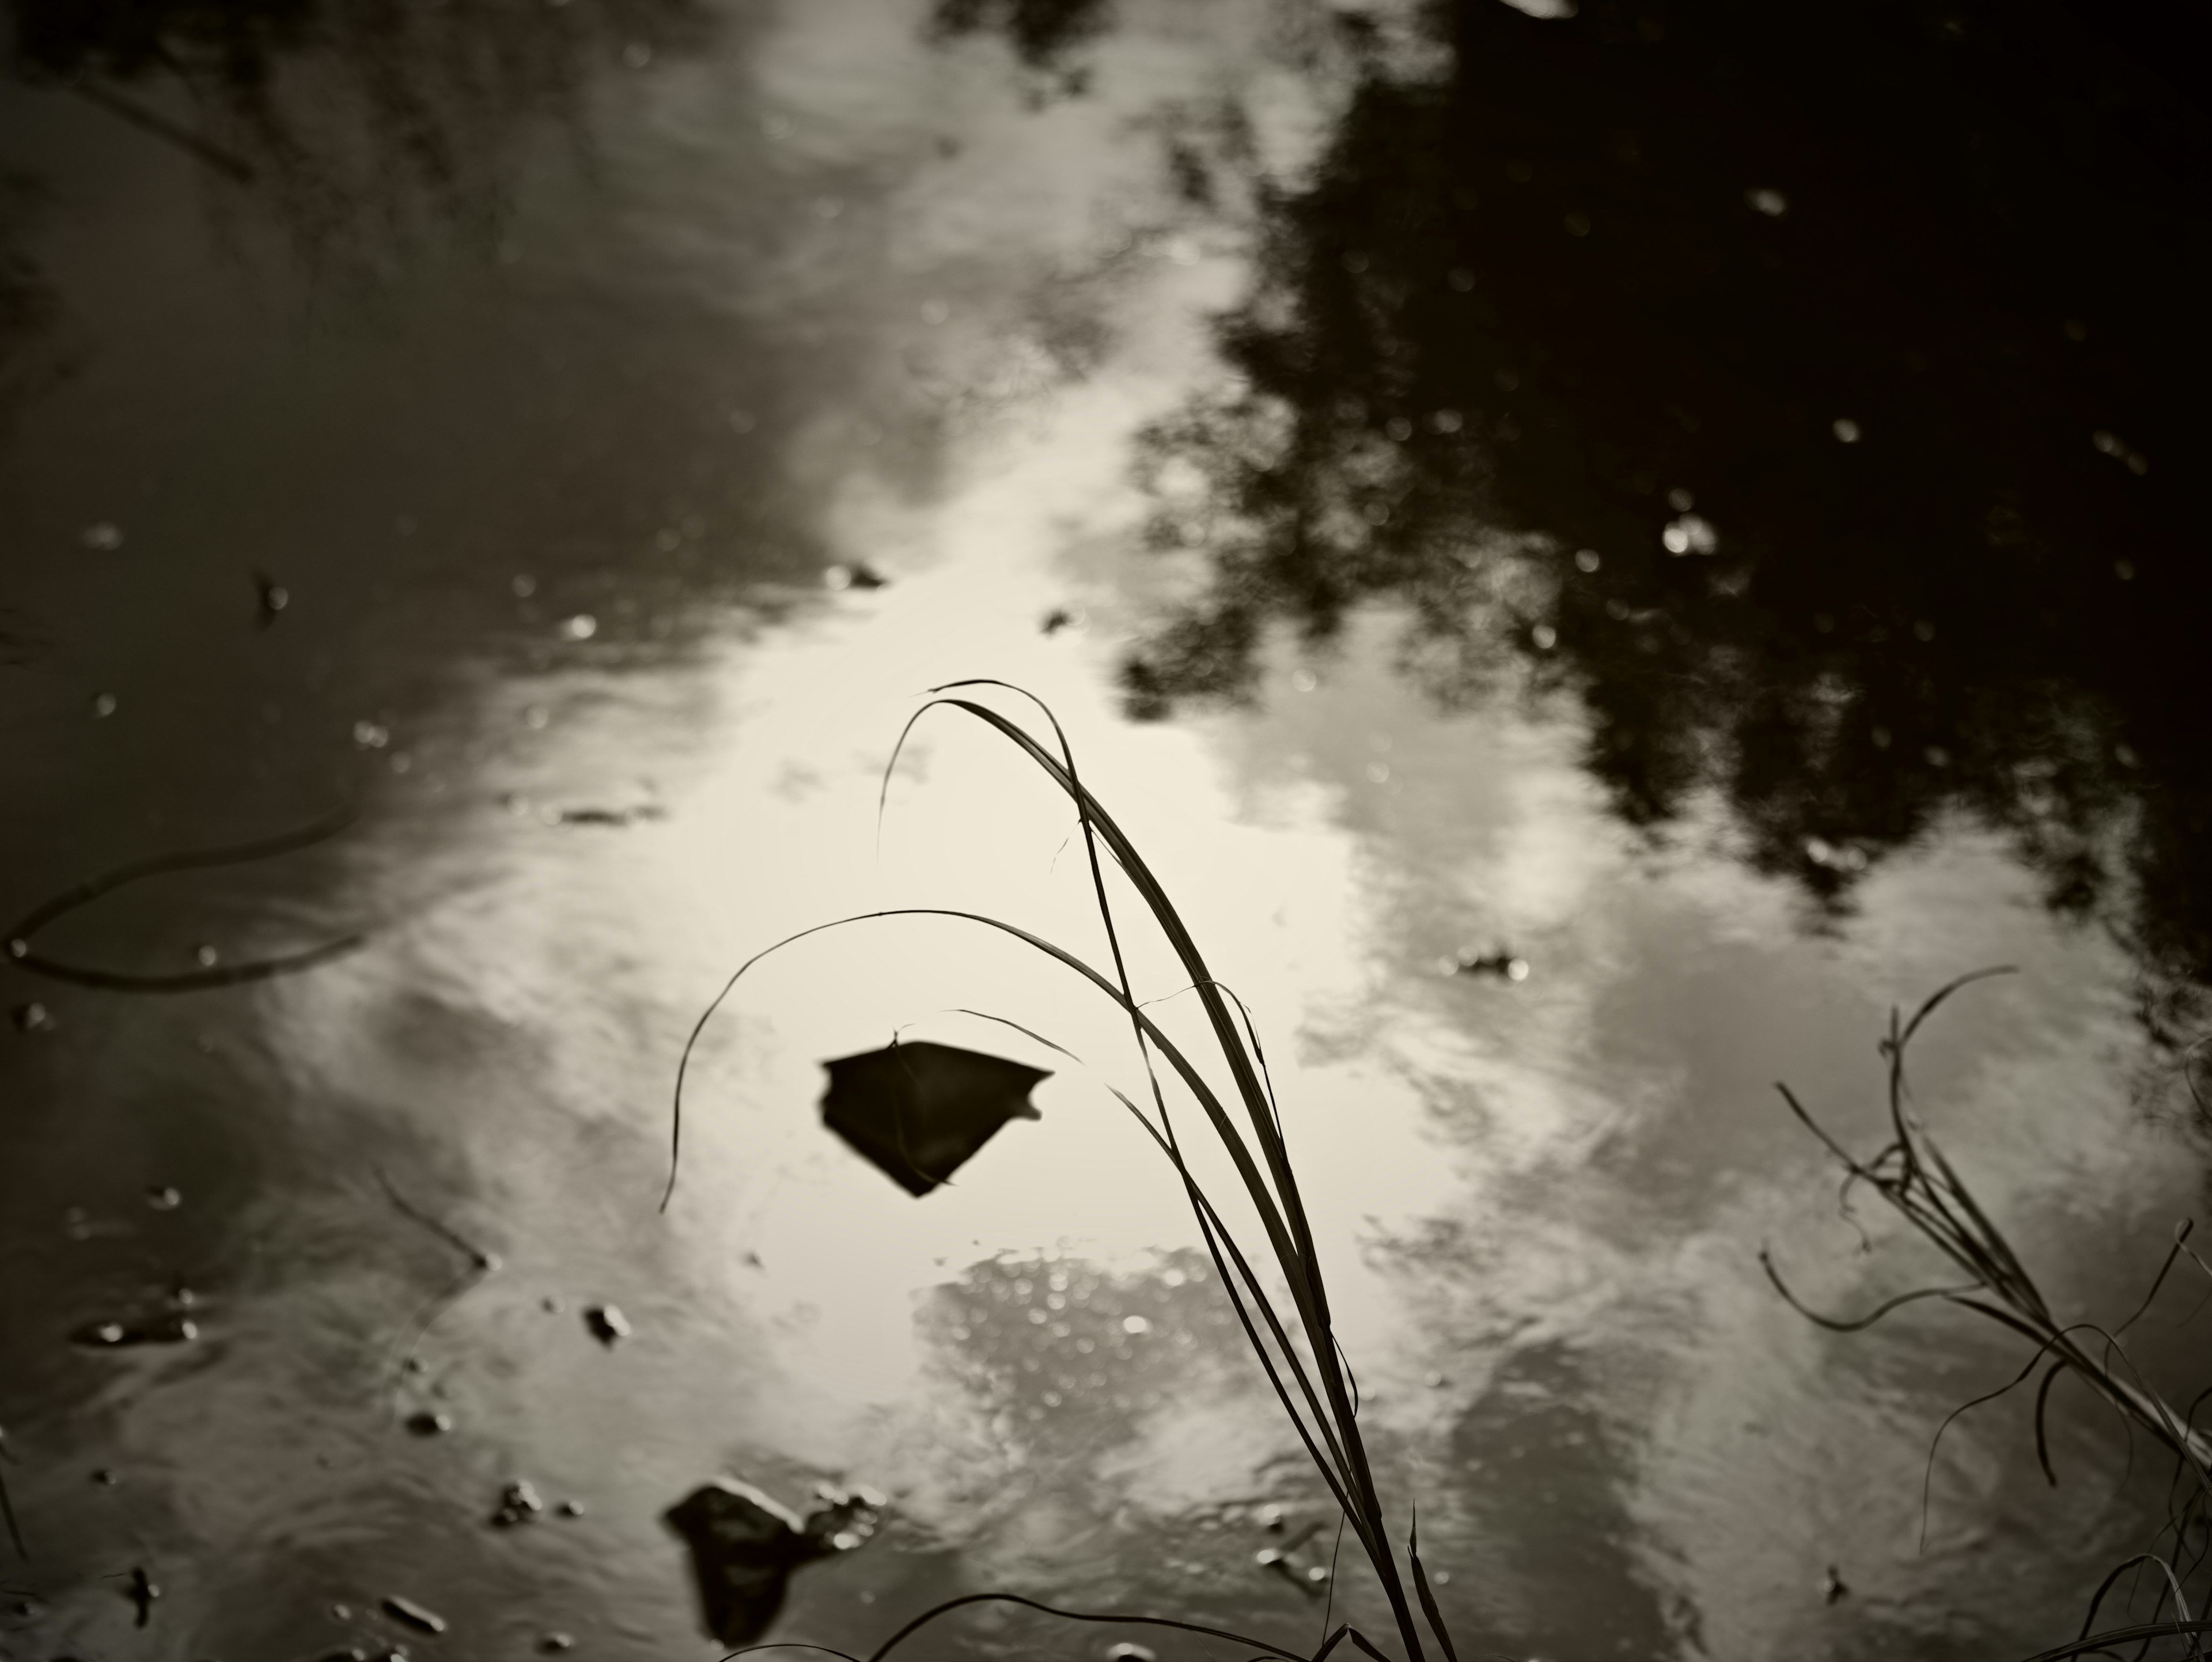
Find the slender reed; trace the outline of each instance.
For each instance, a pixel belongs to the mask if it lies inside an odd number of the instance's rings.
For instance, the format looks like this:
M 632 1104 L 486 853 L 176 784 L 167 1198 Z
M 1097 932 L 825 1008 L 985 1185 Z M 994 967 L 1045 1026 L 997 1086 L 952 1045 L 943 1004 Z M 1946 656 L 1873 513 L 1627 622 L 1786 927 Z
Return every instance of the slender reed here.
M 1955 1409 L 1937 1429 L 1936 1442 L 1954 1419 L 2017 1388 L 2040 1370 L 2033 1419 L 2038 1462 L 2048 1482 L 2057 1484 L 2045 1425 L 2051 1391 L 2061 1376 L 2074 1376 L 2116 1412 L 2129 1428 L 2145 1432 L 2175 1459 L 2174 1480 L 2188 1495 L 2166 1525 L 2180 1549 L 2191 1517 L 2212 1516 L 2212 1438 L 2193 1422 L 2201 1396 L 2187 1412 L 2178 1411 L 2148 1382 L 2122 1342 L 2183 1256 L 2212 1275 L 2188 1243 L 2193 1225 L 2183 1224 L 2136 1310 L 2115 1328 L 2061 1321 L 2006 1238 L 1977 1201 L 1911 1108 L 1905 1063 L 1907 1046 L 1929 1017 L 1960 988 L 2010 971 L 1996 967 L 1960 976 L 1929 995 L 1907 1020 L 1895 1009 L 1879 1049 L 1886 1062 L 1889 1141 L 1867 1160 L 1853 1155 L 1815 1118 L 1785 1083 L 1776 1087 L 1790 1110 L 1846 1171 L 1843 1197 L 1862 1184 L 1871 1188 L 1963 1274 L 1961 1282 L 1926 1287 L 1886 1300 L 1863 1315 L 1843 1318 L 1818 1313 L 1797 1299 L 1763 1247 L 1759 1261 L 1779 1294 L 1803 1316 L 1832 1332 L 1858 1332 L 1905 1305 L 1935 1300 L 1971 1311 L 2028 1340 L 2033 1348 L 2024 1367 L 2006 1384 Z M 2093 1598 L 2080 1642 L 2040 1653 L 2033 1662 L 2095 1653 L 2113 1644 L 2187 1635 L 2191 1657 L 2203 1656 L 2200 1635 L 2212 1629 L 2191 1617 L 2179 1574 L 2165 1558 L 2145 1552 L 2114 1571 Z M 2178 1616 L 2089 1636 L 2098 1604 L 2123 1572 L 2147 1566 L 2163 1571 L 2158 1608 L 2172 1596 Z M 1929 1492 L 1936 1449 L 1932 1442 L 1923 1485 L 1922 1537 L 1924 1544 Z
M 1165 888 L 1130 838 L 1079 777 L 1071 745 L 1050 709 L 1025 691 L 992 679 L 947 683 L 909 718 L 884 773 L 884 791 L 907 738 L 922 716 L 941 706 L 963 712 L 1006 738 L 1075 805 L 1111 965 L 1110 975 L 1057 944 L 994 916 L 945 908 L 903 908 L 866 913 L 803 929 L 745 961 L 692 1029 L 678 1065 L 665 1208 L 674 1194 L 684 1073 L 704 1026 L 755 963 L 792 942 L 845 924 L 896 916 L 954 917 L 1006 934 L 1076 973 L 1126 1014 L 1151 1086 L 1152 1114 L 1115 1093 L 1165 1155 L 1182 1183 L 1204 1243 L 1268 1383 L 1376 1574 L 1407 1662 L 1426 1662 L 1427 1654 L 1358 1420 L 1358 1394 L 1334 1334 L 1326 1282 L 1258 1041 L 1242 1004 L 1215 978 Z M 1146 1012 L 1133 994 L 1101 859 L 1102 847 L 1128 880 L 1194 989 L 1233 1087 L 1228 1101 Z M 1292 1307 L 1284 1312 L 1191 1172 L 1157 1063 L 1164 1062 L 1201 1111 L 1245 1189 Z M 975 698 L 945 695 L 981 686 L 1007 690 L 1035 703 L 1051 728 L 1057 753 L 1015 721 Z M 1407 1568 L 1430 1632 L 1447 1662 L 1457 1660 L 1419 1557 L 1417 1537 L 1408 1537 Z M 1346 1642 L 1372 1658 L 1382 1655 L 1366 1637 L 1345 1626 L 1323 1643 L 1322 1655 Z M 892 1641 L 968 1602 L 952 1599 L 919 1617 Z M 1288 1655 L 1267 1641 L 1250 1641 L 1257 1651 Z

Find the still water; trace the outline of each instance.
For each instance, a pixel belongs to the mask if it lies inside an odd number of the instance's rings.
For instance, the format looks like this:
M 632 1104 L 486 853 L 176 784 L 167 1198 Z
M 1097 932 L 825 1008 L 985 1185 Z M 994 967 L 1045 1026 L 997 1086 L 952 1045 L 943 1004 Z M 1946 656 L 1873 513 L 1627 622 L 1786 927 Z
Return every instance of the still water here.
M 362 934 L 361 947 L 297 975 L 155 996 L 66 984 L 8 963 L 0 1062 L 0 1467 L 29 1555 L 5 1559 L 0 1656 L 301 1659 L 398 1637 L 379 1601 L 404 1595 L 450 1623 L 428 1654 L 714 1657 L 665 1508 L 723 1472 L 800 1506 L 817 1482 L 872 1484 L 890 1507 L 866 1547 L 799 1573 L 772 1636 L 866 1652 L 931 1603 L 976 1589 L 1202 1622 L 1310 1647 L 1328 1618 L 1389 1627 L 1349 1552 L 1322 1598 L 1333 1519 L 1223 1300 L 1174 1177 L 1106 1089 L 1144 1087 L 1115 1011 L 1019 946 L 950 922 L 873 922 L 810 939 L 754 971 L 701 1040 L 674 1202 L 660 1213 L 678 1053 L 728 972 L 785 933 L 882 905 L 969 906 L 1103 954 L 1072 815 L 1015 751 L 953 711 L 926 717 L 877 805 L 899 726 L 935 683 L 991 675 L 1047 698 L 1267 1045 L 1395 1528 L 1410 1501 L 1462 1657 L 2005 1658 L 2070 1638 L 2100 1579 L 2156 1532 L 2166 1477 L 2077 1389 L 2052 1397 L 2049 1488 L 2024 1400 L 1936 1425 L 2027 1361 L 2025 1343 L 1942 1304 L 1837 1336 L 1790 1311 L 1759 1269 L 1763 1245 L 1816 1305 L 1850 1312 L 1930 1279 L 1932 1254 L 1862 1196 L 1863 1248 L 1821 1151 L 1773 1093 L 1785 1078 L 1856 1148 L 1880 1144 L 1887 1013 L 1989 965 L 1912 1048 L 1922 1111 L 2065 1317 L 2124 1319 L 2205 1185 L 2189 1070 L 2211 962 L 2201 539 L 2181 484 L 2203 448 L 2202 135 L 2154 22 L 2087 27 L 2051 6 L 1784 20 L 1755 5 L 1313 7 L 611 0 L 69 7 L 10 0 L 14 75 L 0 100 L 0 911 L 12 916 L 121 862 L 357 815 L 343 832 L 276 858 L 149 878 L 39 931 L 38 954 L 120 972 L 185 975 Z M 821 1129 L 819 1065 L 901 1032 L 1055 1070 L 951 1187 L 913 1201 Z M 1121 1632 L 971 1610 L 911 1641 L 915 1657 L 1103 1656 Z M 2130 1336 L 2149 1377 L 2184 1403 L 2204 1381 L 2186 1277 Z M 1133 975 L 1173 1031 L 1200 1021 L 1161 943 L 1133 940 Z M 189 1344 L 76 1344 L 87 1324 L 175 1321 Z M 548 1503 L 522 1528 L 487 1522 L 518 1478 Z M 633 1329 L 609 1347 L 581 1319 L 600 1303 Z M 1169 1633 L 1162 1657 L 1243 1654 Z

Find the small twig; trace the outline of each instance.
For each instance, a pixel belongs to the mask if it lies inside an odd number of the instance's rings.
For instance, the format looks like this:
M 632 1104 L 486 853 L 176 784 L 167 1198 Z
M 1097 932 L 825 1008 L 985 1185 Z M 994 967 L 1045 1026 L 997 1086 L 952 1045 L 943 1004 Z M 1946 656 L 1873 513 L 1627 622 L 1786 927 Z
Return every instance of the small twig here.
M 393 1369 L 394 1391 L 435 1321 L 501 1266 L 497 1256 L 480 1247 L 450 1226 L 412 1204 L 398 1189 L 380 1166 L 374 1172 L 389 1202 L 404 1215 L 469 1258 L 469 1268 L 421 1306 L 406 1325 L 407 1341 Z
M 3 932 L 11 961 L 20 969 L 54 980 L 103 990 L 149 993 L 187 992 L 247 983 L 308 969 L 358 948 L 366 938 L 359 934 L 347 935 L 297 953 L 238 964 L 171 973 L 120 971 L 70 964 L 32 951 L 30 941 L 38 930 L 127 885 L 159 874 L 252 862 L 308 848 L 339 834 L 354 822 L 354 811 L 347 809 L 291 831 L 247 843 L 153 855 L 123 864 L 74 886 L 34 907 Z

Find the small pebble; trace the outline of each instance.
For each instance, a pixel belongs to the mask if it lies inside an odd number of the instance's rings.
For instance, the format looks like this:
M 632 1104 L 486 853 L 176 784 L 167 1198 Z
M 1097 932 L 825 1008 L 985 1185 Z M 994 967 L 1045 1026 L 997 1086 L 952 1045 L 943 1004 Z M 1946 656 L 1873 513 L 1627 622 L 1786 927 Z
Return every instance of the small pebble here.
M 544 1502 L 532 1484 L 526 1480 L 518 1480 L 507 1484 L 490 1520 L 495 1527 L 513 1527 L 532 1521 L 544 1509 Z
M 1157 1662 L 1157 1653 L 1146 1646 L 1130 1641 L 1115 1643 L 1104 1653 L 1108 1662 Z
M 161 1186 L 149 1189 L 146 1195 L 147 1202 L 153 1209 L 165 1211 L 177 1209 L 181 1204 L 182 1198 L 180 1191 L 173 1186 Z
M 547 1633 L 540 1638 L 538 1647 L 540 1652 L 545 1653 L 556 1653 L 565 1652 L 573 1648 L 574 1642 L 573 1636 L 564 1632 L 555 1631 Z
M 118 1474 L 111 1468 L 95 1469 L 92 1474 L 92 1481 L 96 1484 L 103 1486 L 115 1486 L 118 1481 Z
M 633 1331 L 630 1324 L 617 1306 L 610 1304 L 588 1306 L 583 1313 L 587 1328 L 593 1336 L 610 1348 Z
M 33 1001 L 15 1007 L 12 1013 L 12 1019 L 18 1031 L 27 1034 L 52 1032 L 58 1024 L 49 1009 L 40 1002 Z
M 454 1422 L 450 1415 L 441 1411 L 422 1410 L 409 1415 L 404 1422 L 405 1428 L 416 1436 L 428 1437 L 445 1434 L 452 1430 Z
M 577 1518 L 584 1515 L 586 1508 L 582 1502 L 573 1500 L 563 1500 L 556 1508 L 560 1515 L 566 1518 Z

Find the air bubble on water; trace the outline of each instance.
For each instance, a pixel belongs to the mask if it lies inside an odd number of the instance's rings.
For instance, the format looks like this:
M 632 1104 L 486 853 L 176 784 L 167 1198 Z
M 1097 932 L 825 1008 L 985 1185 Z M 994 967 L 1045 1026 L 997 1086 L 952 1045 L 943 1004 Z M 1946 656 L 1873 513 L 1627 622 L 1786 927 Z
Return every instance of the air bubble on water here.
M 101 521 L 87 527 L 82 533 L 82 544 L 88 549 L 103 551 L 111 551 L 121 547 L 124 539 L 120 527 L 113 522 Z
M 1746 201 L 1756 211 L 1770 217 L 1780 217 L 1787 212 L 1789 204 L 1784 193 L 1771 188 L 1755 188 L 1746 192 Z
M 2136 574 L 2136 567 L 2131 561 L 2124 558 L 2115 561 L 2113 568 L 2114 575 L 2117 579 L 2123 581 L 2132 581 Z
M 1568 234 L 1577 238 L 1587 236 L 1591 229 L 1591 222 L 1587 216 L 1579 212 L 1570 212 L 1565 216 L 1564 226 Z
M 1392 440 L 1402 442 L 1411 438 L 1413 430 L 1412 423 L 1407 417 L 1401 416 L 1390 417 L 1385 425 L 1386 433 Z
M 203 967 L 212 968 L 218 963 L 220 955 L 218 949 L 211 944 L 203 944 L 197 947 L 194 953 L 195 960 Z
M 1668 502 L 1678 514 L 1687 513 L 1695 507 L 1695 496 L 1692 491 L 1685 488 L 1677 487 L 1669 490 L 1667 496 Z
M 1926 747 L 1923 752 L 1924 758 L 1930 766 L 1940 769 L 1948 767 L 1952 758 L 1948 750 L 1941 746 L 1931 745 Z
M 1717 531 L 1711 522 L 1696 514 L 1686 514 L 1665 526 L 1662 533 L 1662 545 L 1672 555 L 1711 555 L 1717 551 L 1718 544 Z
M 949 321 L 951 313 L 950 306 L 941 299 L 933 298 L 922 302 L 920 310 L 923 322 L 933 326 L 941 326 Z
M 526 600 L 535 594 L 538 585 L 535 577 L 527 574 L 519 574 L 511 580 L 510 587 L 514 597 Z
M 1530 965 L 1525 959 L 1516 957 L 1508 959 L 1504 971 L 1508 980 L 1516 983 L 1525 981 L 1530 973 Z
M 1123 1333 L 1133 1336 L 1145 1334 L 1150 1331 L 1152 1324 L 1144 1316 L 1133 1314 L 1124 1318 L 1121 1324 Z
M 113 694 L 103 692 L 94 697 L 91 706 L 94 718 L 104 718 L 113 715 L 118 708 L 118 700 Z
M 361 720 L 355 723 L 352 729 L 353 742 L 360 749 L 384 749 L 389 745 L 391 735 L 388 727 L 369 720 Z
M 1557 630 L 1548 624 L 1538 624 L 1532 629 L 1531 635 L 1534 645 L 1540 650 L 1548 651 L 1555 646 L 1558 637 Z
M 653 54 L 650 46 L 641 41 L 634 41 L 625 46 L 622 54 L 624 64 L 632 70 L 643 70 L 651 64 Z
M 1313 692 L 1318 686 L 1318 679 L 1311 671 L 1301 668 L 1294 672 L 1291 677 L 1291 683 L 1294 689 L 1302 692 Z
M 1574 557 L 1577 569 L 1585 573 L 1593 573 L 1599 569 L 1601 563 L 1601 557 L 1596 551 L 1589 549 L 1578 550 Z
M 2114 747 L 2114 758 L 2121 766 L 2132 769 L 2137 765 L 2138 758 L 2136 752 L 2126 743 L 2118 743 Z
M 1369 764 L 1365 769 L 1365 774 L 1370 782 L 1379 785 L 1389 782 L 1392 771 L 1388 764 L 1377 761 Z
M 1463 424 L 1463 418 L 1458 411 L 1452 409 L 1443 409 L 1435 412 L 1431 418 L 1431 425 L 1437 432 L 1449 435 L 1460 431 Z
M 1463 294 L 1471 292 L 1475 285 L 1475 276 L 1472 271 L 1464 267 L 1454 267 L 1449 271 L 1447 279 L 1449 287 L 1456 292 Z
M 594 617 L 587 613 L 580 613 L 572 616 L 563 621 L 560 627 L 561 635 L 567 640 L 580 642 L 592 638 L 598 632 L 598 623 Z
M 1848 417 L 1838 417 L 1832 423 L 1833 435 L 1839 442 L 1845 444 L 1855 444 L 1860 441 L 1863 435 L 1863 430 L 1858 422 Z

